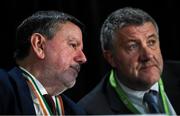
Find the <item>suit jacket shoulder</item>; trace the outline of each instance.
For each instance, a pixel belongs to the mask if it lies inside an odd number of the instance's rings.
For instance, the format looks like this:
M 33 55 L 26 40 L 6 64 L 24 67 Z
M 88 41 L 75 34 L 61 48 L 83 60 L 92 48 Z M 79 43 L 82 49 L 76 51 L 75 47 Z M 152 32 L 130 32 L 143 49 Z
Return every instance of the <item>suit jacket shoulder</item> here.
M 33 103 L 29 88 L 27 84 L 26 80 L 22 75 L 22 73 L 20 69 L 16 67 L 9 71 L 9 72 L 2 70 L 0 70 L 0 110 L 0 114 L 10 114 L 10 115 L 14 114 L 19 115 L 21 114 L 26 115 L 34 115 L 36 114 Z M 79 106 L 74 103 L 74 102 L 64 95 L 62 95 L 62 99 L 64 104 L 65 114 L 85 114 L 85 111 Z
M 80 106 L 74 103 L 73 101 L 63 94 L 61 95 L 62 97 L 63 103 L 65 111 L 65 114 L 68 115 L 85 115 L 86 114 L 84 109 Z
M 21 75 L 22 73 L 19 68 L 16 67 L 11 70 L 12 71 L 7 72 L 3 70 L 0 71 L 0 99 L 1 97 L 0 102 L 1 102 L 0 107 L 0 114 L 35 114 L 35 112 L 33 104 L 30 93 L 28 86 L 25 80 Z
M 164 70 L 163 68 L 162 78 L 164 85 L 165 91 L 169 99 L 177 114 L 180 114 L 180 98 L 179 100 L 180 96 L 180 62 L 178 61 L 166 61 L 164 64 Z
M 131 114 L 132 112 L 128 110 L 122 102 L 122 101 L 119 100 L 118 96 L 114 91 L 112 87 L 110 86 L 109 81 L 109 72 L 96 87 L 89 93 L 78 102 L 78 104 L 82 106 L 86 111 L 89 114 L 97 114 L 104 115 L 121 114 L 127 113 Z
M 4 70 L 1 69 L 0 72 L 0 99 L 1 97 L 0 102 L 0 112 L 1 116 L 3 114 L 8 114 L 8 109 L 10 114 L 10 112 L 14 112 L 15 109 L 14 104 L 17 104 L 14 102 L 16 102 L 15 100 L 13 88 L 11 85 L 8 75 L 8 73 Z M 11 106 L 8 104 L 12 104 Z
M 118 97 L 116 93 L 115 93 L 113 89 L 109 84 L 108 80 L 109 74 L 107 74 L 97 86 L 77 103 L 84 107 L 88 114 L 103 114 L 101 115 L 108 114 L 131 114 L 133 113 L 126 108 L 126 107 Z M 165 61 L 163 72 L 162 74 L 162 78 L 164 83 L 165 90 L 169 99 L 173 106 L 177 114 L 180 114 L 180 99 L 179 101 L 180 95 L 180 91 L 179 93 L 180 87 L 180 62 L 174 61 L 168 61 L 166 63 Z

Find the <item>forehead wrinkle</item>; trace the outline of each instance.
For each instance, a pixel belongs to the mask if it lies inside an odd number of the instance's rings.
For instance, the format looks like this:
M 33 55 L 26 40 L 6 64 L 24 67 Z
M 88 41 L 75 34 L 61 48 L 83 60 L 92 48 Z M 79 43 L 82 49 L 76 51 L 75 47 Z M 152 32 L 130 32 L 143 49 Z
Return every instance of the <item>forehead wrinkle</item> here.
M 146 23 L 142 25 L 130 25 L 123 28 L 119 30 L 118 35 L 120 35 L 126 37 L 126 39 L 132 39 L 132 40 L 137 38 L 139 37 L 138 35 L 142 36 L 146 38 L 153 37 L 151 36 L 156 35 L 156 31 L 154 30 L 156 30 L 152 23 Z M 120 37 L 118 38 L 124 38 L 122 37 L 118 36 Z

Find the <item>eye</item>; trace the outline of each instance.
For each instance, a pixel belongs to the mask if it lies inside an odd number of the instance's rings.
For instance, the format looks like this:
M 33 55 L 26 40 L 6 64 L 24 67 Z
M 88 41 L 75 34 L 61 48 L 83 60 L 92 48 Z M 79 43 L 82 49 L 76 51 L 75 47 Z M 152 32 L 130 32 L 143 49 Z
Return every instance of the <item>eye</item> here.
M 155 45 L 157 40 L 153 39 L 152 39 L 148 41 L 147 44 L 149 46 L 154 46 Z
M 138 44 L 134 42 L 132 42 L 128 44 L 128 50 L 131 51 L 139 49 L 138 48 Z
M 70 43 L 70 46 L 75 49 L 77 48 L 77 44 L 75 43 Z

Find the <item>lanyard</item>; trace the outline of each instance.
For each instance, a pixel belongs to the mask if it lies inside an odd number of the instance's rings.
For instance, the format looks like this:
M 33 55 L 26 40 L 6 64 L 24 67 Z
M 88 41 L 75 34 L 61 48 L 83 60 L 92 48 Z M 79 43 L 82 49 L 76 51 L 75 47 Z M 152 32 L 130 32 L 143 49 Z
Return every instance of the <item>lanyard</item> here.
M 167 115 L 170 115 L 169 107 L 168 106 L 168 102 L 166 98 L 165 99 L 165 95 L 164 86 L 162 80 L 160 78 L 159 83 L 160 94 L 162 98 L 162 99 L 165 112 Z
M 23 74 L 26 78 L 28 83 L 31 87 L 32 91 L 33 89 L 34 94 L 38 100 L 42 109 L 42 110 L 45 116 L 46 115 L 53 115 L 52 111 L 51 110 L 45 99 L 39 89 L 37 85 L 34 80 L 35 80 L 33 77 L 23 70 L 24 73 Z M 55 96 L 55 103 L 57 107 L 56 108 L 58 115 L 64 115 L 64 109 L 62 100 L 61 96 L 57 97 L 59 96 Z
M 114 74 L 114 70 L 111 70 L 110 76 L 109 79 L 110 84 L 115 90 L 119 97 L 129 110 L 136 114 L 140 114 L 140 113 L 134 106 L 128 98 L 126 94 L 123 90 L 117 83 L 117 79 L 116 79 Z M 159 81 L 159 86 L 160 94 L 162 98 L 163 104 L 164 109 L 166 114 L 170 115 L 169 109 L 168 107 L 167 98 L 166 100 L 165 95 L 163 83 L 161 79 Z

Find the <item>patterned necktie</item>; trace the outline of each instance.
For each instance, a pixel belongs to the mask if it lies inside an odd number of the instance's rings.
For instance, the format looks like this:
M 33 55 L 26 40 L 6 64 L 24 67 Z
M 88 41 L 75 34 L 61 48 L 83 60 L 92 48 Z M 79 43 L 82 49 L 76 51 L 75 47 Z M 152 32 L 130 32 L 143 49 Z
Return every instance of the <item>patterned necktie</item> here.
M 51 110 L 54 115 L 56 114 L 56 109 L 55 104 L 51 96 L 47 94 L 43 95 L 45 99 Z
M 162 101 L 157 91 L 151 90 L 149 92 L 144 94 L 143 103 L 144 101 L 144 103 L 147 107 L 150 113 L 164 113 L 163 106 L 162 108 L 163 104 L 162 106 Z

